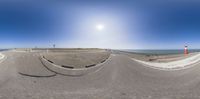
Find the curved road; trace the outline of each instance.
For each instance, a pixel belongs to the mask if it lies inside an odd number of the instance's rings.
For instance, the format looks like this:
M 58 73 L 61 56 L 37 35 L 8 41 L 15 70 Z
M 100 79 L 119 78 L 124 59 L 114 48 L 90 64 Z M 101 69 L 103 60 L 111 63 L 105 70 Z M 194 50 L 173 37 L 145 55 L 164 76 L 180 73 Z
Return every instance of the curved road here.
M 120 54 L 112 54 L 108 61 L 104 65 L 104 66 L 101 70 L 82 76 L 78 77 L 74 77 L 58 75 L 50 71 L 44 67 L 41 63 L 39 59 L 39 53 L 17 52 L 3 52 L 7 57 L 7 59 L 0 63 L 0 99 L 200 99 L 200 68 L 199 64 L 190 68 L 182 70 L 176 71 L 165 71 L 153 69 L 142 65 L 134 61 L 130 58 L 124 55 Z M 55 75 L 50 77 L 30 77 L 21 75 L 18 73 L 23 73 L 33 75 L 44 76 L 48 76 Z

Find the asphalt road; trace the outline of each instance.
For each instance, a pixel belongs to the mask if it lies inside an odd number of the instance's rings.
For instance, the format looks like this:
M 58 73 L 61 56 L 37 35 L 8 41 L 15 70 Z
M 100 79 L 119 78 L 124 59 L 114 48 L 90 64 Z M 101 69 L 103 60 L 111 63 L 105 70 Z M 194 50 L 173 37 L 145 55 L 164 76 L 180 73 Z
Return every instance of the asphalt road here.
M 77 77 L 64 76 L 56 74 L 50 71 L 43 66 L 39 59 L 39 53 L 12 52 L 3 52 L 7 57 L 4 61 L 0 63 L 0 99 L 200 99 L 200 68 L 199 64 L 190 68 L 184 70 L 174 71 L 165 71 L 153 69 L 142 65 L 134 61 L 130 58 L 126 56 L 119 54 L 112 54 L 108 61 L 106 62 L 101 70 L 94 72 L 88 74 L 83 76 Z M 36 75 L 36 77 L 32 77 L 21 75 L 20 73 L 32 75 Z

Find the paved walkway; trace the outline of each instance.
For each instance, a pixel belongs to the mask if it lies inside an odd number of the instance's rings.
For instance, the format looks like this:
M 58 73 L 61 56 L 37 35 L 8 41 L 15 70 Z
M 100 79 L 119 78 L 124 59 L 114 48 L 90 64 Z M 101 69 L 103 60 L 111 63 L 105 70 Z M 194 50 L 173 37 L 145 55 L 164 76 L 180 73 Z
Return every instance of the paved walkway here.
M 25 73 L 33 75 L 37 75 L 46 76 L 54 74 L 54 73 L 44 68 L 42 64 L 38 61 L 39 53 L 29 53 L 7 52 L 3 52 L 8 58 L 1 63 L 0 64 L 0 99 L 64 99 L 178 99 L 200 99 L 200 65 L 198 64 L 192 67 L 183 70 L 173 71 L 163 71 L 147 67 L 137 62 L 126 56 L 118 54 L 113 54 L 109 60 L 105 63 L 103 68 L 97 72 L 93 72 L 87 75 L 76 77 L 57 75 L 50 77 L 34 77 L 24 76 L 18 73 L 20 72 Z
M 132 58 L 132 60 L 136 61 L 143 64 L 144 65 L 154 68 L 165 70 L 176 70 L 185 69 L 190 67 L 199 62 L 200 62 L 200 53 L 196 54 L 192 56 L 181 60 L 164 63 L 152 62 L 150 62 L 139 60 Z

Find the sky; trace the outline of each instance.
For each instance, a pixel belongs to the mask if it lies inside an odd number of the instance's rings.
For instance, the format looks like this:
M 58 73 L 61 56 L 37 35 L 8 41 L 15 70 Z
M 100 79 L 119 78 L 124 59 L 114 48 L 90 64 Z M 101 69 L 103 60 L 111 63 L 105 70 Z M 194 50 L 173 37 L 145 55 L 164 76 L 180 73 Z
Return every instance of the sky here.
M 14 1 L 10 0 L 6 1 L 0 1 L 0 48 L 16 48 L 53 47 L 54 43 L 56 47 L 73 48 L 101 48 L 124 49 L 182 49 L 186 45 L 193 49 L 200 48 L 200 32 L 200 2 L 187 0 L 184 1 L 180 0 L 175 1 L 171 0 L 165 1 L 162 0 L 148 1 L 120 0 L 68 0 L 46 1 L 28 1 L 18 0 Z

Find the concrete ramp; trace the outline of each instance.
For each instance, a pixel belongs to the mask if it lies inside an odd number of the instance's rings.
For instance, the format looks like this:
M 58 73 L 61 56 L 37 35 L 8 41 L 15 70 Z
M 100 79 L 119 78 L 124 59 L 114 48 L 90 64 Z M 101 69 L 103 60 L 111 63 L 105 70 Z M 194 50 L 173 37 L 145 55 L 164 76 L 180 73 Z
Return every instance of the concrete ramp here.
M 181 60 L 164 63 L 150 62 L 149 62 L 136 59 L 132 58 L 132 60 L 136 61 L 150 67 L 164 70 L 178 70 L 188 68 L 192 66 L 194 64 L 198 63 L 200 60 L 200 53 L 196 54 L 192 56 Z
M 42 58 L 41 56 L 41 61 L 44 66 L 51 71 L 56 72 L 54 73 L 59 74 L 67 76 L 80 76 L 85 75 L 89 73 L 94 72 L 102 68 L 103 66 L 103 65 L 107 59 L 98 64 L 89 65 L 84 67 L 85 68 L 74 68 L 72 67 L 71 69 L 71 66 L 65 66 L 64 68 L 62 64 L 62 66 L 55 64 L 51 61 L 47 59 L 43 56 Z
M 5 61 L 5 54 L 4 56 L 1 52 L 0 55 L 0 64 L 4 59 Z
M 0 53 L 0 60 L 4 58 L 5 56 L 4 55 Z

